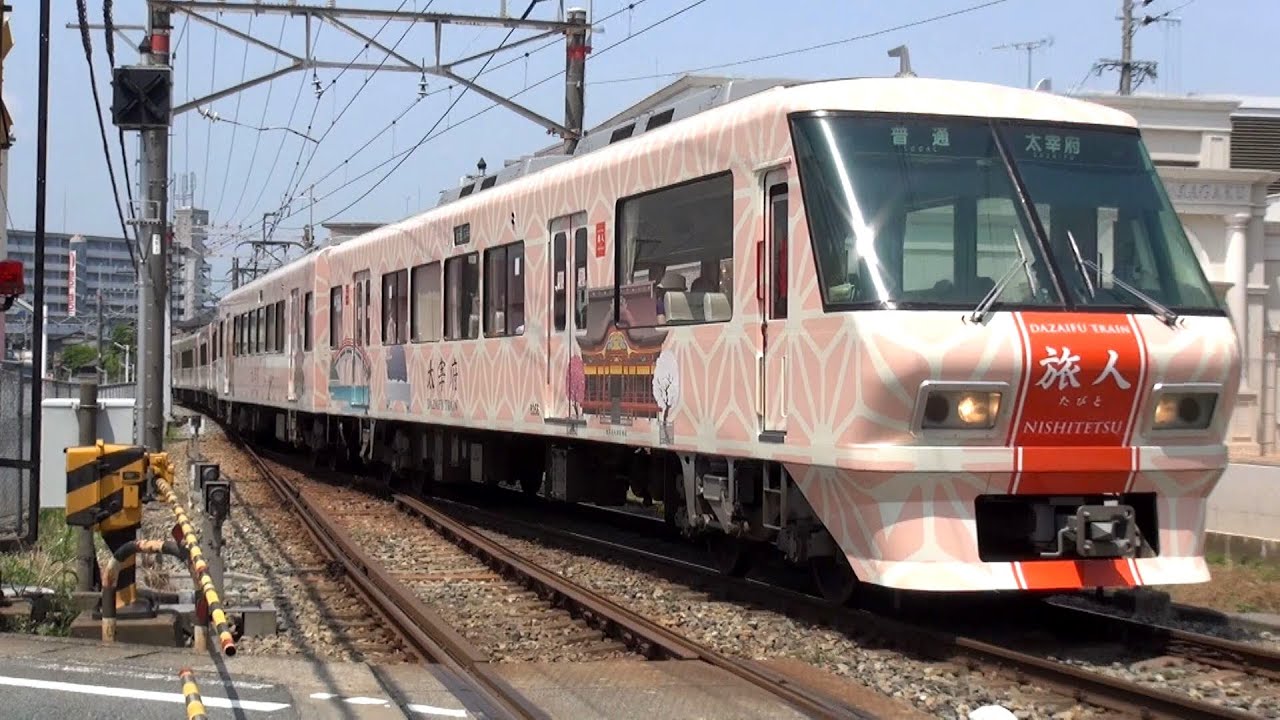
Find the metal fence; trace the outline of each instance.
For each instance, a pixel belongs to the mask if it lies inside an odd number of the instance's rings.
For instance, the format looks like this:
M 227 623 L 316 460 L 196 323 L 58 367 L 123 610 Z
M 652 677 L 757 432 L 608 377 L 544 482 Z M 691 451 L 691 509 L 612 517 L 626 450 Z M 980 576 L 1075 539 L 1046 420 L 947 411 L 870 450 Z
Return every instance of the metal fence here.
M 80 383 L 76 381 L 68 381 L 49 379 L 44 379 L 43 399 L 60 398 L 67 398 L 78 399 Z M 134 398 L 136 393 L 136 385 L 132 383 L 99 384 L 98 393 L 98 398 Z
M 27 515 L 30 470 L 13 466 L 13 462 L 30 461 L 31 444 L 30 409 L 33 372 L 29 365 L 12 362 L 0 362 L 0 460 L 7 461 L 0 466 L 0 543 L 25 537 L 31 519 Z

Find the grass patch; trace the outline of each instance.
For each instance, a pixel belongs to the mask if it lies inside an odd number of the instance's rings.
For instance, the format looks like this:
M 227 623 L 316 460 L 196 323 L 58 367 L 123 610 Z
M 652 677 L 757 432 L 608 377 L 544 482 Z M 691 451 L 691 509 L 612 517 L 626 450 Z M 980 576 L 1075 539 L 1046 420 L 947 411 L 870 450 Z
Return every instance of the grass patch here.
M 66 635 L 77 613 L 72 597 L 76 582 L 75 569 L 76 541 L 74 529 L 66 524 L 64 511 L 60 509 L 47 509 L 40 512 L 38 542 L 33 548 L 15 552 L 0 554 L 0 586 L 11 592 L 26 587 L 47 589 L 53 592 L 35 604 L 32 617 L 28 620 L 11 622 L 4 630 L 45 635 Z

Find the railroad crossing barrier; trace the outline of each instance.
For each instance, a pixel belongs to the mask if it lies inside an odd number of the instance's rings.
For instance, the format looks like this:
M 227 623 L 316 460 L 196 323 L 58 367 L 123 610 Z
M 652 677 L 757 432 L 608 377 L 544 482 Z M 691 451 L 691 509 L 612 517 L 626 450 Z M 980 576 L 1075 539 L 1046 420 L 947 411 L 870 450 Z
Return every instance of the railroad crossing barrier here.
M 166 477 L 158 476 L 155 481 L 160 499 L 170 505 L 174 513 L 177 523 L 174 529 L 174 536 L 186 549 L 191 571 L 202 595 L 203 604 L 197 602 L 197 616 L 202 626 L 211 621 L 218 636 L 221 649 L 226 656 L 233 656 L 237 650 L 229 629 L 229 625 L 214 584 L 208 572 L 208 566 L 198 545 L 198 537 L 184 509 L 177 499 L 167 478 L 172 476 L 170 472 Z
M 182 681 L 182 690 L 186 704 L 186 708 L 188 720 L 208 720 L 193 670 L 189 668 L 182 668 L 178 676 Z
M 66 515 L 68 524 L 100 532 L 112 553 L 112 558 L 102 573 L 103 597 L 97 616 L 103 621 L 103 640 L 114 641 L 118 619 L 156 618 L 156 606 L 146 598 L 140 598 L 136 581 L 136 556 L 139 552 L 173 555 L 185 561 L 198 590 L 196 607 L 197 627 L 197 650 L 203 650 L 203 626 L 211 623 L 224 655 L 234 656 L 236 648 L 219 596 L 198 543 L 198 537 L 187 515 L 172 490 L 173 466 L 165 452 L 148 453 L 143 447 L 107 444 L 100 440 L 95 445 L 67 448 L 66 453 L 67 488 Z M 176 522 L 172 532 L 174 541 L 138 540 L 137 533 L 141 525 L 143 503 L 153 499 L 151 491 L 154 486 L 158 498 L 171 506 Z
M 100 440 L 94 445 L 66 449 L 66 524 L 99 532 L 113 555 L 118 557 L 124 547 L 135 540 L 140 527 L 149 457 L 142 447 L 108 444 Z M 155 617 L 155 611 L 150 602 L 139 598 L 137 593 L 135 558 L 131 552 L 121 559 L 111 610 L 117 618 L 132 618 Z

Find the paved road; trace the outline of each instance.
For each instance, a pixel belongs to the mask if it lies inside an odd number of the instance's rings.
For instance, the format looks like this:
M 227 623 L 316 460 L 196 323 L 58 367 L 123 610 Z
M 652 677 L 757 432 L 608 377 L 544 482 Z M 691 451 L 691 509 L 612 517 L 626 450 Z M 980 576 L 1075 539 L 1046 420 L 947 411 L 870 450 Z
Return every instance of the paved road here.
M 0 658 L 0 717 L 59 720 L 67 718 L 119 718 L 131 720 L 169 720 L 185 717 L 184 701 L 179 680 L 170 674 L 73 661 Z M 300 717 L 288 692 L 279 686 L 265 683 L 236 683 L 229 692 L 212 678 L 205 677 L 201 685 L 209 718 L 239 718 L 245 720 L 282 720 Z

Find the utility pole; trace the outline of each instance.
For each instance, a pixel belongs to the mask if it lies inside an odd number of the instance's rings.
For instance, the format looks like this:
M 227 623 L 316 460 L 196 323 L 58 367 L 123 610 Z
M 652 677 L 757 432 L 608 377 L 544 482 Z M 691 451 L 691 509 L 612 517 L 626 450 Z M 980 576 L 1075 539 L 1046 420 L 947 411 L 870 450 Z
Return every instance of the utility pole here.
M 166 317 L 169 311 L 169 247 L 167 227 L 168 173 L 168 136 L 171 108 L 167 106 L 160 110 L 166 126 L 141 129 L 141 192 L 145 210 L 142 236 L 145 254 L 143 301 L 146 311 L 144 336 L 139 346 L 139 365 L 145 378 L 140 386 L 143 396 L 143 442 L 150 451 L 163 451 L 164 434 Z M 145 64 L 168 69 L 169 59 L 170 12 L 163 4 L 148 4 L 148 33 L 144 48 Z M 171 106 L 171 96 L 166 94 L 165 101 Z
M 564 148 L 565 154 L 573 154 L 582 135 L 583 129 L 585 83 L 584 81 L 586 56 L 592 50 L 587 42 L 587 22 L 586 11 L 579 7 L 568 10 L 567 17 L 570 27 L 566 31 L 565 127 Z
M 1130 95 L 1132 91 L 1132 50 L 1133 28 L 1133 0 L 1123 0 L 1122 11 L 1122 49 L 1120 71 L 1120 81 L 1119 94 L 1124 95 Z
M 1122 31 L 1122 50 L 1120 59 L 1101 59 L 1093 65 L 1091 72 L 1098 76 L 1105 70 L 1116 69 L 1120 72 L 1119 94 L 1128 95 L 1148 77 L 1156 78 L 1157 62 L 1132 59 L 1132 42 L 1137 29 L 1158 21 L 1167 16 L 1168 12 L 1155 17 L 1145 16 L 1135 25 L 1134 11 L 1135 7 L 1135 0 L 1122 0 L 1122 14 L 1120 18 Z M 1142 8 L 1148 5 L 1155 0 L 1141 0 Z

